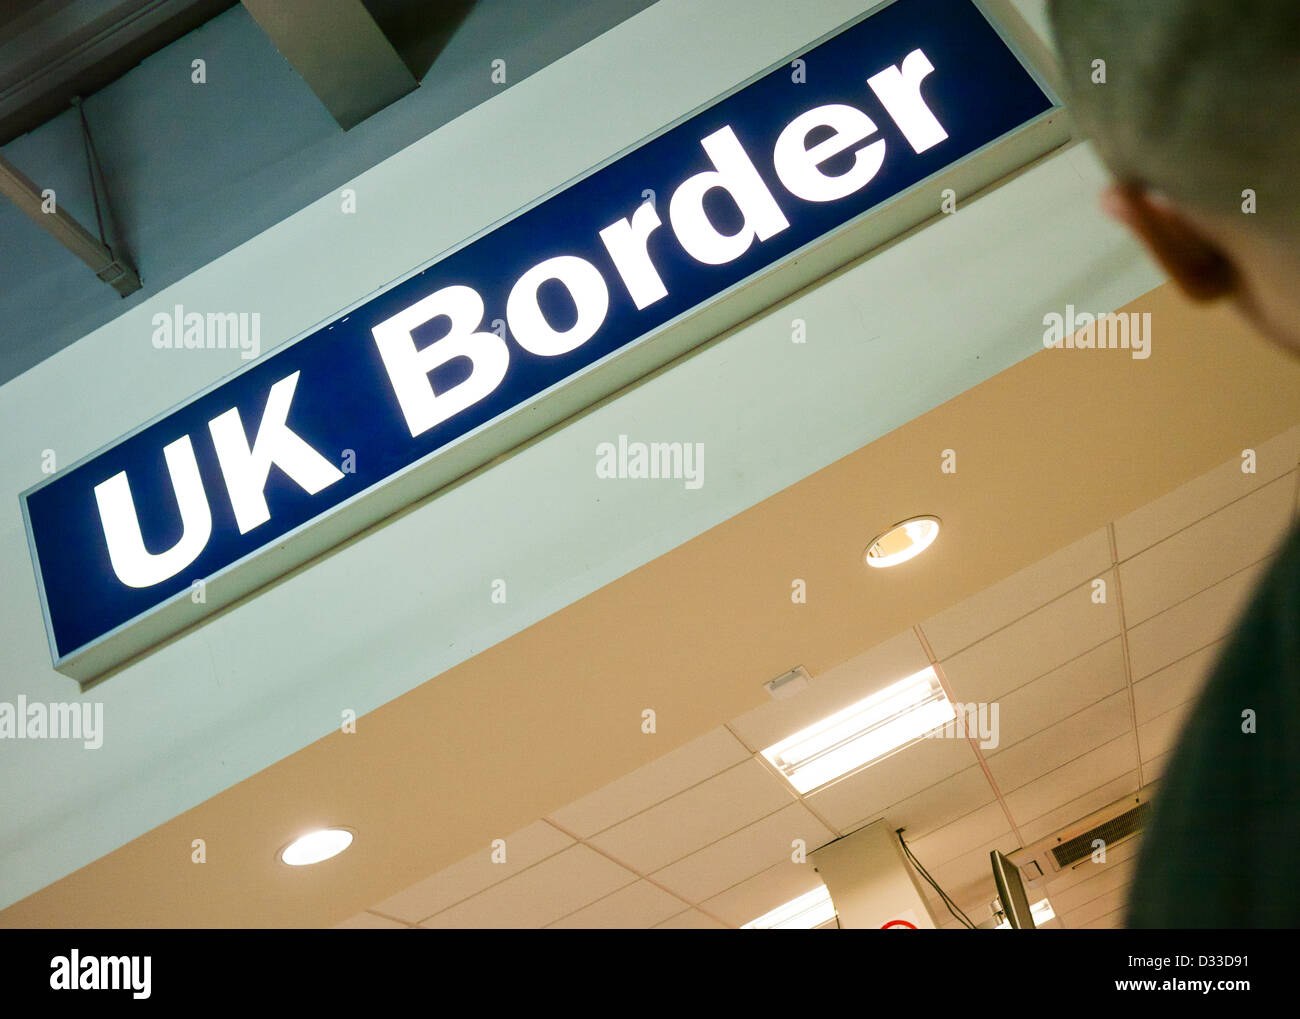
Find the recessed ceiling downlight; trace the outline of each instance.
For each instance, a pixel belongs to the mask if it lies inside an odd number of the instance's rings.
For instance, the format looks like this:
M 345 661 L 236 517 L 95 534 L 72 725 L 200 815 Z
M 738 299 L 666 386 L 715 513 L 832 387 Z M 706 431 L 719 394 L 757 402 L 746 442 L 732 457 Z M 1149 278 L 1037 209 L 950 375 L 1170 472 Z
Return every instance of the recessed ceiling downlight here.
M 937 517 L 925 515 L 908 519 L 893 526 L 872 540 L 864 555 L 866 565 L 877 568 L 891 567 L 912 559 L 928 548 L 938 536 L 940 523 Z
M 318 863 L 340 854 L 350 846 L 354 837 L 351 831 L 341 828 L 331 828 L 311 832 L 300 837 L 284 848 L 279 855 L 284 863 L 291 866 L 303 866 Z

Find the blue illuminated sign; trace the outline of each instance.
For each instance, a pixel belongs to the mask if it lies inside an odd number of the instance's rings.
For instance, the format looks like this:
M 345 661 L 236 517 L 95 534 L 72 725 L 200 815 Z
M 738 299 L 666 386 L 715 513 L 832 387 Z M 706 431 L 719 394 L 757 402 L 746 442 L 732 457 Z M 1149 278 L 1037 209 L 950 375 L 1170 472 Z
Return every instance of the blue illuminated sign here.
M 448 451 L 643 340 L 652 344 L 667 325 L 808 249 L 900 193 L 1053 110 L 1056 105 L 971 0 L 896 0 L 422 268 L 21 496 L 56 666 L 85 681 L 379 518 L 366 513 L 291 552 L 312 528 Z M 101 654 L 91 654 L 170 604 L 171 622 Z M 200 579 L 210 591 L 203 605 L 188 596 Z M 241 583 L 221 583 L 257 561 Z M 434 486 L 404 494 L 407 503 Z

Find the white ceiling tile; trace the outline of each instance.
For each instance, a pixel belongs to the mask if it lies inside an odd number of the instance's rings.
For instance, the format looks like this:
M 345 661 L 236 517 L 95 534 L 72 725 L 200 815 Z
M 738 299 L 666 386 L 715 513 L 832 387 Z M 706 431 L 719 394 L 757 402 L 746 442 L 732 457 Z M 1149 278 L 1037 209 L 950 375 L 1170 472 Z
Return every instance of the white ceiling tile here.
M 749 757 L 748 751 L 724 728 L 719 728 L 633 771 L 604 787 L 549 815 L 560 827 L 584 839 L 719 773 Z
M 1199 694 L 1225 644 L 1221 640 L 1152 674 L 1134 685 L 1136 720 L 1140 725 L 1187 701 L 1192 700 Z
M 1048 894 L 1055 910 L 1069 925 L 1071 912 L 1096 898 L 1126 889 L 1132 880 L 1136 858 L 1131 856 L 1103 869 L 1097 869 L 1096 873 L 1066 888 L 1054 887 Z M 1102 912 L 1108 912 L 1115 906 L 1111 906 Z
M 637 876 L 584 845 L 575 845 L 422 922 L 419 926 L 427 928 L 540 928 L 633 882 Z
M 550 925 L 552 929 L 646 929 L 676 915 L 690 905 L 644 879 L 624 887 Z
M 942 660 L 1004 626 L 1057 598 L 1081 584 L 1105 573 L 1112 564 L 1107 530 L 1103 528 L 1037 562 L 922 623 L 921 628 L 936 657 Z
M 740 927 L 807 893 L 824 886 L 821 879 L 810 863 L 795 863 L 787 857 L 779 863 L 729 888 L 700 904 L 706 911 L 733 926 Z
M 645 875 L 659 869 L 790 804 L 794 796 L 784 782 L 756 760 L 750 759 L 645 811 L 593 837 L 589 842 Z
M 376 911 L 414 924 L 509 877 L 573 844 L 573 840 L 544 821 L 538 821 L 505 838 L 506 861 L 499 863 L 492 863 L 492 851 L 489 846 L 417 883 L 409 888 L 379 903 L 374 907 Z
M 724 929 L 724 925 L 716 920 L 697 909 L 690 909 L 656 925 L 656 929 Z
M 1300 457 L 1300 426 L 1295 426 L 1280 435 L 1256 444 L 1256 474 L 1244 474 L 1241 469 L 1242 460 L 1237 457 L 1116 521 L 1114 526 L 1118 556 L 1123 561 L 1295 468 Z
M 935 868 L 926 867 L 940 887 L 978 924 L 980 920 L 971 910 L 971 906 L 987 904 L 996 894 L 990 854 L 994 849 L 1009 854 L 1021 845 L 1013 834 L 1006 834 L 981 845 Z M 943 916 L 949 916 L 946 907 L 939 906 Z
M 1123 911 L 1127 902 L 1128 882 L 1122 887 L 1099 895 L 1088 902 L 1080 904 L 1062 916 L 1063 926 L 1072 929 L 1080 929 L 1094 921 L 1113 913 Z
M 999 702 L 998 719 L 998 746 L 984 750 L 986 757 L 994 750 L 1004 750 L 1116 692 L 1125 688 L 1127 681 L 1122 639 L 1115 637 L 1041 677 L 1002 697 Z
M 1177 533 L 1120 565 L 1119 569 L 1123 593 L 1125 619 L 1131 627 L 1188 598 L 1272 553 L 1291 523 L 1294 484 L 1290 475 L 1272 482 Z
M 988 870 L 987 878 L 979 869 L 977 879 L 955 894 L 945 886 L 945 890 L 973 923 L 977 925 L 993 918 L 993 903 L 996 893 L 988 851 L 982 851 L 982 859 Z M 926 885 L 927 901 L 931 915 L 937 920 L 940 929 L 961 929 L 963 925 L 953 917 L 944 903 Z M 991 843 L 987 848 L 995 848 L 996 844 Z
M 911 850 L 929 871 L 988 842 L 1002 839 L 1011 832 L 1010 824 L 1000 802 L 994 800 L 950 823 L 915 840 L 907 838 Z
M 1186 701 L 1138 727 L 1138 742 L 1143 761 L 1159 758 L 1173 750 L 1187 717 L 1196 702 Z
M 957 893 L 945 883 L 944 889 L 971 922 L 977 925 L 992 918 L 993 883 L 990 868 L 988 884 L 983 884 L 983 872 L 977 870 L 979 876 L 974 883 L 968 881 L 966 887 Z M 955 918 L 944 903 L 927 883 L 921 882 L 930 914 L 939 929 L 952 930 L 964 929 L 962 922 Z M 981 851 L 984 864 L 989 865 L 988 848 L 995 848 L 998 843 L 990 843 L 986 849 L 971 852 L 972 859 L 979 858 Z
M 895 682 L 927 668 L 930 662 L 914 631 L 908 630 L 857 656 L 813 677 L 804 690 L 793 697 L 769 700 L 733 721 L 730 728 L 754 751 L 760 751 Z
M 1105 807 L 1138 788 L 1138 779 L 1135 759 L 1130 761 L 1128 769 L 1109 779 L 1100 776 L 1101 784 L 1031 820 L 1018 822 L 1018 826 L 1027 846 L 1073 824 L 1092 813 Z
M 811 808 L 842 832 L 861 819 L 881 815 L 884 809 L 976 763 L 975 754 L 967 740 L 941 738 L 921 740 L 866 768 L 804 797 Z
M 1171 757 L 1170 753 L 1165 754 L 1142 762 L 1142 773 L 1144 782 L 1151 784 L 1159 781 Z
M 845 830 L 856 830 L 879 818 L 886 818 L 892 831 L 902 827 L 906 828 L 909 846 L 914 838 L 918 839 L 994 800 L 995 794 L 982 767 L 977 763 L 899 802 L 889 805 L 878 813 L 861 818 Z
M 1003 750 L 985 753 L 986 762 L 997 786 L 1006 795 L 1133 729 L 1128 690 L 1124 689 Z
M 736 832 L 652 874 L 654 880 L 690 902 L 697 903 L 716 895 L 791 856 L 794 851 L 793 840 L 802 838 L 807 853 L 831 841 L 836 836 L 815 818 L 802 804 L 794 803 L 784 809 Z
M 1223 637 L 1231 628 L 1261 576 L 1264 566 L 1256 564 L 1128 630 L 1128 641 L 1132 675 L 1135 682 Z
M 1084 584 L 940 663 L 957 700 L 968 703 L 993 701 L 1043 675 L 1118 635 L 1120 631 L 1119 615 L 1113 598 L 1102 604 L 1093 603 L 1091 584 Z M 1113 589 L 1113 574 L 1106 573 L 1107 586 Z
M 333 929 L 409 929 L 409 925 L 366 911 L 335 925 Z
M 1118 779 L 1121 775 L 1134 774 L 1137 762 L 1135 734 L 1131 731 L 1059 767 L 1040 778 L 1005 795 L 1005 800 L 1017 824 L 1024 824 L 1057 809 L 1083 795 L 1100 783 Z
M 1124 929 L 1124 923 L 1125 911 L 1123 907 L 1101 917 L 1083 924 L 1083 929 Z

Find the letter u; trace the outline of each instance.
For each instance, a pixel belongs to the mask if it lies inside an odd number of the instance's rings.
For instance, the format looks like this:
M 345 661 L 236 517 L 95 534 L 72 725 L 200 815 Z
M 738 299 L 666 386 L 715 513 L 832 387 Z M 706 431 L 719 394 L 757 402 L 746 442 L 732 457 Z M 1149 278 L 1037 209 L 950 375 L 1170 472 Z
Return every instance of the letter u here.
M 119 579 L 127 586 L 137 588 L 153 586 L 174 576 L 195 560 L 206 545 L 211 533 L 211 511 L 203 486 L 190 438 L 186 435 L 165 446 L 164 455 L 182 519 L 182 535 L 173 547 L 155 555 L 146 550 L 126 472 L 120 472 L 94 488 L 112 566 Z

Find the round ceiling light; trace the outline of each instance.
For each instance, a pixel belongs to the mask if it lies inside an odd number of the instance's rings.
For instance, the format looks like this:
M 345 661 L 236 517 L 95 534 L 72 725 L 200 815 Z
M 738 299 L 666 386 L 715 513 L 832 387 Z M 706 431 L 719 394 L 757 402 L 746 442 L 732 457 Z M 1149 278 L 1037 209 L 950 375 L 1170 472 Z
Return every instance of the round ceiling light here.
M 354 837 L 352 832 L 343 828 L 331 828 L 311 832 L 300 837 L 281 850 L 279 857 L 286 864 L 292 866 L 304 866 L 321 862 L 340 854 L 350 846 Z
M 866 565 L 877 568 L 891 567 L 908 561 L 927 549 L 934 541 L 938 535 L 940 523 L 937 517 L 927 515 L 910 518 L 895 525 L 873 539 L 864 553 Z

